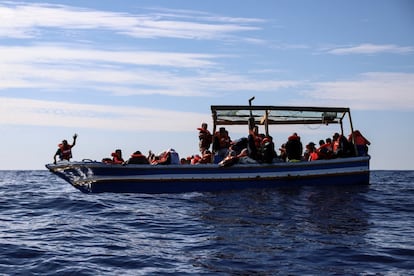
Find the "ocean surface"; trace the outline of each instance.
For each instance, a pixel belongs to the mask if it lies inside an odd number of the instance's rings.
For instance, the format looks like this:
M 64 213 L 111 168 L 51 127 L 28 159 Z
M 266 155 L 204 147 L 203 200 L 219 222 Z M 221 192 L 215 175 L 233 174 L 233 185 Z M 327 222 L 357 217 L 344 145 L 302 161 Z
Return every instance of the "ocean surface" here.
M 237 191 L 217 193 L 194 193 L 170 195 L 112 194 L 84 194 L 45 170 L 41 171 L 0 171 L 0 275 L 161 275 L 165 274 L 194 275 L 414 275 L 414 171 L 372 171 L 370 186 L 335 187 L 306 187 Z

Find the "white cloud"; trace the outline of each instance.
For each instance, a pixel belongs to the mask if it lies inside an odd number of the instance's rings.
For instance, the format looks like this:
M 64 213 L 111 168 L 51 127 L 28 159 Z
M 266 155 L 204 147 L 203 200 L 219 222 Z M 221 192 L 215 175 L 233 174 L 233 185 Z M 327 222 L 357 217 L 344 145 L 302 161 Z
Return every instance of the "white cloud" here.
M 291 81 L 255 80 L 239 75 L 228 73 L 220 73 L 215 66 L 214 60 L 220 56 L 189 53 L 137 52 L 108 51 L 79 48 L 72 49 L 68 46 L 39 46 L 15 47 L 0 47 L 0 54 L 3 58 L 0 68 L 0 90 L 19 88 L 34 89 L 52 89 L 56 91 L 65 90 L 93 90 L 113 93 L 119 95 L 144 95 L 157 94 L 177 96 L 204 96 L 225 91 L 273 91 L 283 88 L 294 86 L 298 83 Z
M 386 53 L 401 54 L 405 54 L 414 52 L 414 47 L 402 46 L 391 44 L 386 44 L 382 45 L 372 44 L 366 43 L 368 44 L 361 44 L 356 46 L 342 47 L 331 49 L 327 52 L 329 53 L 337 55 L 360 54 L 375 54 Z
M 2 27 L 0 29 L 0 37 L 4 37 L 27 38 L 39 36 L 44 28 L 75 29 L 81 30 L 94 29 L 110 30 L 117 33 L 137 37 L 147 38 L 164 37 L 191 39 L 195 38 L 204 39 L 213 39 L 219 37 L 223 37 L 235 32 L 255 30 L 259 27 L 245 25 L 262 22 L 256 19 L 240 18 L 215 17 L 205 15 L 201 18 L 194 15 L 190 16 L 192 22 L 176 20 L 178 17 L 171 14 L 163 14 L 159 13 L 142 15 L 91 10 L 72 7 L 61 5 L 39 4 L 25 4 L 19 3 L 16 5 L 8 4 L 10 5 L 0 5 L 0 19 Z M 200 22 L 194 22 L 195 19 Z
M 0 46 L 0 54 L 2 58 L 2 63 L 6 64 L 9 63 L 40 63 L 49 64 L 53 63 L 62 65 L 65 64 L 77 64 L 97 62 L 101 62 L 119 64 L 142 65 L 170 66 L 175 67 L 189 68 L 194 67 L 198 68 L 211 66 L 215 64 L 210 60 L 220 57 L 206 54 L 184 53 L 140 51 L 109 51 L 74 47 L 70 45 L 62 46 L 38 45 L 40 46 L 29 46 L 23 47 L 19 46 L 3 47 Z
M 362 109 L 395 110 L 414 110 L 414 95 L 413 91 L 414 83 L 414 74 L 406 73 L 394 73 L 373 72 L 362 74 L 358 78 L 351 80 L 324 82 L 315 83 L 310 85 L 314 88 L 305 95 L 311 98 L 314 103 L 342 106 L 349 106 L 353 108 Z
M 200 123 L 205 118 L 205 114 L 151 109 L 147 108 L 121 107 L 117 107 L 106 105 L 79 104 L 27 99 L 0 97 L 0 125 L 23 125 L 46 126 L 61 126 L 77 128 L 86 128 L 110 130 L 143 131 L 187 131 Z M 170 124 L 173 120 L 174 124 Z

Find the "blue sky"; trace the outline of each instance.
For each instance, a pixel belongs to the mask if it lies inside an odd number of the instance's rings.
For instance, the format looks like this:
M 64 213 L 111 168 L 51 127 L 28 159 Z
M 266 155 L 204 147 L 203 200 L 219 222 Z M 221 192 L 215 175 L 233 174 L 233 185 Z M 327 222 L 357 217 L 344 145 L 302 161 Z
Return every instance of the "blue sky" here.
M 370 148 L 372 169 L 414 169 L 412 138 L 414 134 L 412 123 L 414 112 L 414 1 L 316 1 L 238 0 L 180 1 L 176 0 L 126 1 L 72 1 L 0 1 L 0 106 L 1 154 L 0 169 L 41 169 L 50 162 L 59 142 L 63 139 L 71 141 L 73 133 L 79 133 L 78 145 L 73 149 L 74 160 L 88 159 L 99 160 L 121 147 L 126 157 L 136 150 L 159 152 L 172 146 L 184 157 L 198 152 L 197 129 L 203 120 L 211 126 L 210 104 L 247 104 L 250 97 L 255 96 L 254 105 L 346 106 L 351 108 L 353 123 L 372 143 Z M 305 143 L 329 137 L 336 129 L 321 127 L 294 126 Z M 282 144 L 293 129 L 270 129 L 277 145 Z M 230 130 L 230 136 L 234 139 L 247 135 L 243 129 Z

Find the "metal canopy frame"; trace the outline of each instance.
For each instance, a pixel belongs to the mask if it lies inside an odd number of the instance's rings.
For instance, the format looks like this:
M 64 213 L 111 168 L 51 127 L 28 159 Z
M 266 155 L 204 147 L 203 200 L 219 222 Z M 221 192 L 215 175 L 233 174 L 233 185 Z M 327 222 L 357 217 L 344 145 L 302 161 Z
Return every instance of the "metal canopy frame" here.
M 249 125 L 249 121 L 259 125 L 264 125 L 265 127 L 266 135 L 268 135 L 268 125 L 283 125 L 306 124 L 340 124 L 342 135 L 343 133 L 343 120 L 347 114 L 348 115 L 351 129 L 351 133 L 353 133 L 353 127 L 350 112 L 350 108 L 344 107 L 314 107 L 292 106 L 257 106 L 247 105 L 243 106 L 229 105 L 212 105 L 211 108 L 213 120 L 213 131 L 215 132 L 218 125 Z

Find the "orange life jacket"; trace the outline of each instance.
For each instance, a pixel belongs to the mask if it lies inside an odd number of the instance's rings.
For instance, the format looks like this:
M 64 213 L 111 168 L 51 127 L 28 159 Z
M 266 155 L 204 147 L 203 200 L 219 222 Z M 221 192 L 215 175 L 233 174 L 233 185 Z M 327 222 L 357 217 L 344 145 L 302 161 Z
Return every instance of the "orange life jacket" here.
M 311 152 L 309 157 L 309 161 L 311 161 L 318 160 L 319 158 L 318 153 L 316 152 Z
M 71 150 L 72 146 L 71 145 L 67 145 L 66 148 L 63 144 L 59 144 L 58 146 L 60 150 L 60 159 L 63 160 L 68 160 L 73 157 L 72 156 Z

